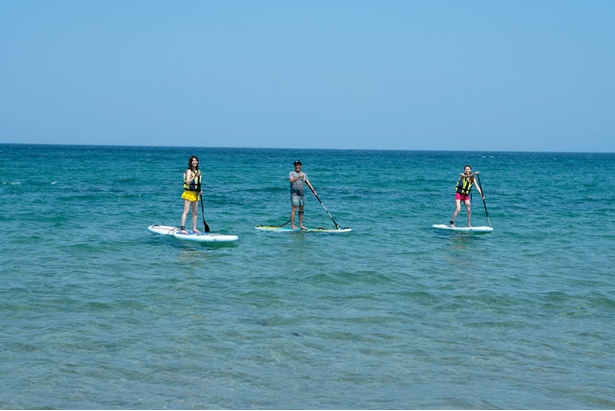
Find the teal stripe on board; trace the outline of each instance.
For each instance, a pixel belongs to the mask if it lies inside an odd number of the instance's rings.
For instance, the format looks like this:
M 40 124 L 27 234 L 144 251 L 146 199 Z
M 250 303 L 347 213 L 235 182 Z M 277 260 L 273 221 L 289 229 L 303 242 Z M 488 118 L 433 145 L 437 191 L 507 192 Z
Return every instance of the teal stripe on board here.
M 340 409 L 615 408 L 613 395 L 615 360 L 615 293 L 612 268 L 615 264 L 614 154 L 377 151 L 0 145 L 0 228 L 2 235 L 0 289 L 0 387 L 0 408 L 119 409 L 201 408 L 232 409 Z M 191 154 L 199 156 L 204 179 L 205 214 L 212 231 L 239 235 L 232 247 L 206 247 L 148 233 L 148 224 L 180 225 L 182 173 Z M 297 157 L 335 220 L 354 231 L 341 235 L 277 235 L 253 229 L 258 225 L 282 225 L 289 216 L 288 173 Z M 453 211 L 455 180 L 467 162 L 480 172 L 494 233 L 480 236 L 460 235 L 434 230 L 432 224 L 447 223 Z M 310 227 L 335 227 L 316 199 L 307 192 L 305 222 Z M 477 195 L 473 201 L 473 225 L 487 225 L 482 203 Z M 463 209 L 457 223 L 466 221 Z

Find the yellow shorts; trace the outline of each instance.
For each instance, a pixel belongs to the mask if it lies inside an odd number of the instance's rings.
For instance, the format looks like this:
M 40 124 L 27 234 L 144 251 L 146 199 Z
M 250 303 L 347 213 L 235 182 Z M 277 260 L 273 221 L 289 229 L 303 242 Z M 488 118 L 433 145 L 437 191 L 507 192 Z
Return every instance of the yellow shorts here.
M 195 202 L 198 201 L 199 197 L 198 192 L 186 190 L 185 189 L 181 197 L 181 198 L 187 200 L 191 202 Z

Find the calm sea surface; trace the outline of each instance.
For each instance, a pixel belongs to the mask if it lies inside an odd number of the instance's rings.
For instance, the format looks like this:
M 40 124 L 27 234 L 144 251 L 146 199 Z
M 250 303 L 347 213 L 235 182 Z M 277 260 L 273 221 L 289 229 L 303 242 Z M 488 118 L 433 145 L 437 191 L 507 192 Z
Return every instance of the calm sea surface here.
M 614 409 L 615 401 L 615 154 L 371 151 L 0 145 L 0 327 L 0 408 L 127 409 L 392 409 L 399 408 Z M 199 156 L 204 177 L 205 216 L 212 231 L 239 235 L 239 240 L 231 246 L 197 245 L 147 232 L 149 224 L 180 225 L 182 173 L 191 154 Z M 347 234 L 271 233 L 254 230 L 255 225 L 286 223 L 290 209 L 287 178 L 294 159 L 300 159 L 319 196 L 338 223 L 354 230 Z M 454 208 L 454 185 L 466 162 L 480 173 L 493 234 L 456 235 L 434 230 L 431 224 L 448 222 Z M 305 224 L 311 227 L 335 227 L 313 195 L 307 194 Z M 473 225 L 486 225 L 485 208 L 479 196 L 473 198 Z M 466 222 L 463 209 L 457 223 Z

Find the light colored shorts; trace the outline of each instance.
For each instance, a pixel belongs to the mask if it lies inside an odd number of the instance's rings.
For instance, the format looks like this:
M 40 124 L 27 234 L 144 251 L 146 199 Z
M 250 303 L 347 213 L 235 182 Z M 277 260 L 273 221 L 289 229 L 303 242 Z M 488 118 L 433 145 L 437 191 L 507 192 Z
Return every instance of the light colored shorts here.
M 304 206 L 304 197 L 295 195 L 291 195 L 291 202 L 292 206 L 298 207 L 300 206 Z
M 191 202 L 195 202 L 199 200 L 198 192 L 186 190 L 185 189 L 181 197 L 181 198 L 187 200 Z

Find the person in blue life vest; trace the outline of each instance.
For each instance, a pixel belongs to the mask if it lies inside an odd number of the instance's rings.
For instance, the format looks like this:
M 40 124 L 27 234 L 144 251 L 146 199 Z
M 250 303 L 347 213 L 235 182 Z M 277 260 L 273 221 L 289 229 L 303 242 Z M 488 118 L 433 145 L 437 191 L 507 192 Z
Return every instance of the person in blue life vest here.
M 184 208 L 181 220 L 180 229 L 181 233 L 187 233 L 185 225 L 187 215 L 192 207 L 192 227 L 194 232 L 200 232 L 197 229 L 198 205 L 199 198 L 202 193 L 201 188 L 201 173 L 199 169 L 199 159 L 195 156 L 190 156 L 188 163 L 188 167 L 184 173 L 183 178 L 184 182 L 183 186 L 184 190 L 181 197 L 184 201 Z
M 295 215 L 298 209 L 299 219 L 299 227 L 302 229 L 306 229 L 303 224 L 304 214 L 304 202 L 305 198 L 304 185 L 305 183 L 317 196 L 316 192 L 310 183 L 306 174 L 302 170 L 302 165 L 301 161 L 297 160 L 293 162 L 294 170 L 289 173 L 290 186 L 291 208 L 290 220 L 292 229 L 296 229 L 295 220 Z
M 456 188 L 456 195 L 455 199 L 456 203 L 456 208 L 452 216 L 450 223 L 450 227 L 455 227 L 455 221 L 461 209 L 461 202 L 465 204 L 467 212 L 467 223 L 468 227 L 471 227 L 471 208 L 470 193 L 473 186 L 475 186 L 475 175 L 479 174 L 479 172 L 473 173 L 470 165 L 464 165 L 464 173 L 460 174 Z M 479 186 L 477 184 L 476 188 L 484 201 L 484 196 Z

